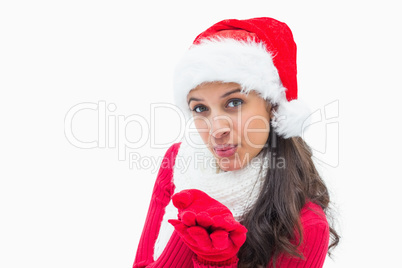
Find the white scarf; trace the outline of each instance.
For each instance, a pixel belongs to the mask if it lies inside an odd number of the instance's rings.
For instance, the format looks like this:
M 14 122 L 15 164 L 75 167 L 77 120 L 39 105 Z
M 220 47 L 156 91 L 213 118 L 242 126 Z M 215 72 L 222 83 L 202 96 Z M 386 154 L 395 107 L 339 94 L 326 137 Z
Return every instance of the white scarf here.
M 197 143 L 199 148 L 195 148 L 193 141 L 190 145 L 184 138 L 178 152 L 173 170 L 173 180 L 175 187 L 174 194 L 185 189 L 198 189 L 203 191 L 229 208 L 236 220 L 240 220 L 241 216 L 255 203 L 267 171 L 268 163 L 268 156 L 263 159 L 262 153 L 252 159 L 244 168 L 237 170 L 225 172 L 219 169 L 215 159 L 213 155 L 205 145 L 201 146 L 202 143 Z M 174 230 L 173 226 L 166 221 L 169 219 L 177 219 L 178 211 L 170 201 L 167 207 L 163 218 L 158 238 L 155 245 L 154 258 L 157 259 L 161 254 Z M 198 134 L 196 139 L 201 139 Z

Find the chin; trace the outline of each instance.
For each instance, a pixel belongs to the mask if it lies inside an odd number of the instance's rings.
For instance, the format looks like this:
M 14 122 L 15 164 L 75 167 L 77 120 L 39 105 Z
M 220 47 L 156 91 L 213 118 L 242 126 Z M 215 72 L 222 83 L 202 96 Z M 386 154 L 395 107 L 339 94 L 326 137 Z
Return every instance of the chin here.
M 236 156 L 232 158 L 217 158 L 218 164 L 221 170 L 226 171 L 232 171 L 242 169 L 244 164 L 244 159 L 239 159 L 239 157 L 236 153 Z
M 226 171 L 224 172 L 238 170 L 242 168 L 243 167 L 241 167 L 237 165 L 236 167 L 233 165 L 234 166 L 230 165 L 229 166 L 227 165 L 225 166 L 219 166 L 221 170 Z

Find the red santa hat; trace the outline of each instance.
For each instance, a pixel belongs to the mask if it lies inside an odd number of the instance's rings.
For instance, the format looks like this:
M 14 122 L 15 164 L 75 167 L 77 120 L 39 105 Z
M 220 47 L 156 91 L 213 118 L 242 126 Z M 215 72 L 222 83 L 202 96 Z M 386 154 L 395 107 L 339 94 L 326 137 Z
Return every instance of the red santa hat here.
M 192 89 L 205 82 L 234 82 L 240 84 L 244 93 L 254 90 L 263 98 L 277 106 L 271 124 L 277 134 L 285 138 L 301 135 L 309 114 L 309 109 L 297 99 L 297 82 L 296 47 L 291 30 L 286 24 L 271 18 L 264 17 L 244 20 L 229 19 L 218 22 L 197 36 L 192 45 L 177 65 L 174 76 L 174 91 L 175 101 L 178 106 L 188 112 L 187 116 L 191 115 L 187 102 L 187 95 Z

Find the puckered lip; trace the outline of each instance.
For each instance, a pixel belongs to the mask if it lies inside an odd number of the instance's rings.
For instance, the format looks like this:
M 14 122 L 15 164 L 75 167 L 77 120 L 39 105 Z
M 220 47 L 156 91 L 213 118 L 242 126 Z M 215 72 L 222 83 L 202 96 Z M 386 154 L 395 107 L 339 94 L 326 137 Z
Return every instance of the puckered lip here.
M 232 149 L 237 147 L 237 145 L 235 144 L 223 144 L 221 145 L 217 145 L 213 147 L 215 151 L 224 151 Z

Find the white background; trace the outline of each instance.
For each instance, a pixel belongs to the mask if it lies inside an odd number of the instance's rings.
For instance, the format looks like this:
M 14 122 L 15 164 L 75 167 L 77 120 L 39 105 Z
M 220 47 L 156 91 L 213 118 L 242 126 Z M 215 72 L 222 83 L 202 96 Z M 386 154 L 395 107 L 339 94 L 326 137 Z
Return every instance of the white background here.
M 155 166 L 147 168 L 130 168 L 129 161 L 119 158 L 119 149 L 107 140 L 102 148 L 84 149 L 73 145 L 65 135 L 65 119 L 71 108 L 80 103 L 104 103 L 116 107 L 106 112 L 111 121 L 107 124 L 108 132 L 117 133 L 110 122 L 133 115 L 150 123 L 150 104 L 161 102 L 172 103 L 172 72 L 176 62 L 199 33 L 221 19 L 267 16 L 286 22 L 292 30 L 298 47 L 298 64 L 299 98 L 305 100 L 315 111 L 334 101 L 337 105 L 328 144 L 309 138 L 316 148 L 331 148 L 319 157 L 324 161 L 320 166 L 333 198 L 341 241 L 332 261 L 328 257 L 324 267 L 400 267 L 401 237 L 400 229 L 401 209 L 400 173 L 401 129 L 399 125 L 401 87 L 401 29 L 402 23 L 398 1 L 225 1 L 82 1 L 2 1 L 0 7 L 0 267 L 59 267 L 119 267 L 128 268 L 132 265 L 156 175 Z M 123 134 L 117 142 L 144 140 L 153 132 L 155 142 L 170 144 L 175 140 L 178 123 L 174 113 L 156 113 L 155 126 L 142 129 L 139 123 L 123 124 Z M 71 126 L 76 137 L 83 141 L 92 141 L 98 138 L 98 111 L 87 110 L 76 115 Z M 127 149 L 126 153 L 137 153 L 144 159 L 161 159 L 168 145 L 153 149 L 149 139 L 138 149 Z M 312 131 L 311 137 L 321 137 L 324 124 Z

